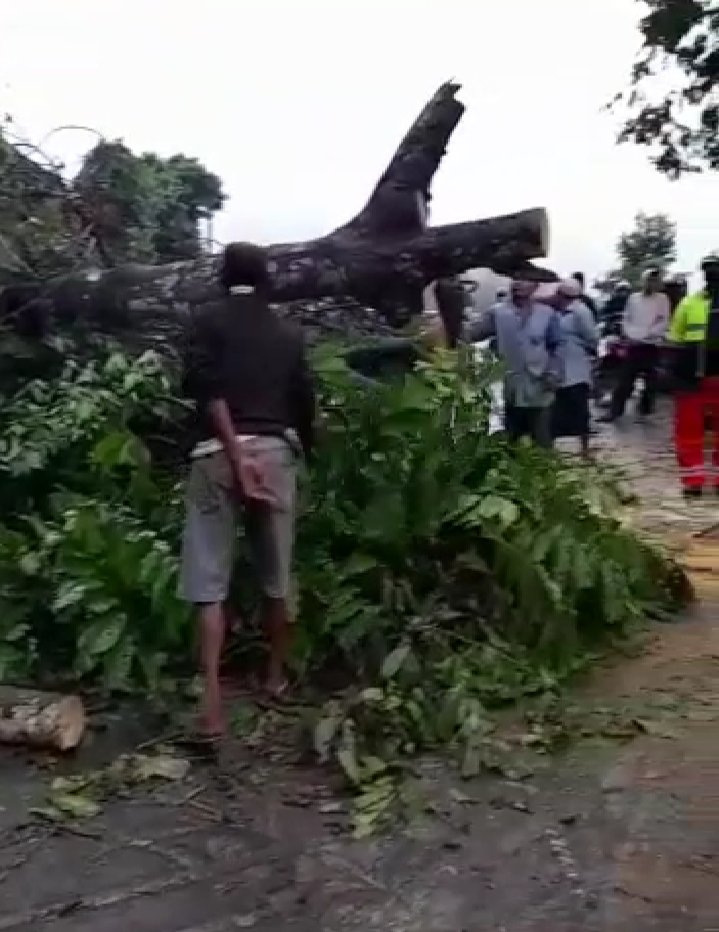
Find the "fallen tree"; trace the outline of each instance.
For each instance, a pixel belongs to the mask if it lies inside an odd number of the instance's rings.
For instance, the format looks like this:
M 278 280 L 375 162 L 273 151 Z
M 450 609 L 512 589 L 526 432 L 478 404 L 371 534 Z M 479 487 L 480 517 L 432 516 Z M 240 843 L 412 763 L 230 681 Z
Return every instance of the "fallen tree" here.
M 367 307 L 378 309 L 391 327 L 400 324 L 422 309 L 422 292 L 430 282 L 450 279 L 471 268 L 487 267 L 506 275 L 520 274 L 542 281 L 555 276 L 531 265 L 531 260 L 547 255 L 548 227 L 545 210 L 539 208 L 499 217 L 434 227 L 426 226 L 431 182 L 445 152 L 448 141 L 465 109 L 456 98 L 458 84 L 448 83 L 440 87 L 412 125 L 377 184 L 366 206 L 352 221 L 323 237 L 305 242 L 276 244 L 269 247 L 273 300 L 279 303 L 331 297 L 353 299 L 345 316 L 349 332 L 353 329 L 351 317 Z M 50 317 L 61 323 L 85 322 L 92 329 L 161 336 L 171 342 L 174 331 L 182 328 L 190 307 L 217 297 L 216 256 L 211 256 L 160 266 L 127 266 L 111 269 L 80 270 L 57 279 L 6 289 L 3 313 L 22 319 L 24 311 L 34 331 L 44 331 Z M 457 330 L 453 302 L 440 294 L 438 304 L 450 332 Z M 311 315 L 318 329 L 323 330 L 322 310 Z M 302 318 L 306 308 L 288 308 L 288 314 Z

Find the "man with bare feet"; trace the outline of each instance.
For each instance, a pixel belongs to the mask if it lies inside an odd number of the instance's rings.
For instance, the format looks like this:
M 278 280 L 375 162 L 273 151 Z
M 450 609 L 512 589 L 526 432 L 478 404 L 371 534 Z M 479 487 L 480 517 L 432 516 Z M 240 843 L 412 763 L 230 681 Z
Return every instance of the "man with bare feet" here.
M 260 614 L 270 640 L 266 688 L 275 696 L 286 689 L 286 665 L 291 621 L 288 603 L 291 575 L 297 460 L 302 451 L 308 457 L 312 449 L 315 398 L 301 334 L 276 317 L 267 304 L 268 270 L 265 250 L 250 244 L 231 244 L 224 252 L 219 276 L 227 297 L 197 312 L 190 329 L 185 364 L 185 390 L 197 403 L 201 438 L 191 451 L 191 468 L 187 486 L 181 577 L 182 595 L 199 609 L 202 669 L 204 680 L 200 729 L 205 738 L 219 737 L 223 730 L 219 668 L 227 623 L 224 608 L 230 585 L 237 520 L 242 517 L 262 596 Z

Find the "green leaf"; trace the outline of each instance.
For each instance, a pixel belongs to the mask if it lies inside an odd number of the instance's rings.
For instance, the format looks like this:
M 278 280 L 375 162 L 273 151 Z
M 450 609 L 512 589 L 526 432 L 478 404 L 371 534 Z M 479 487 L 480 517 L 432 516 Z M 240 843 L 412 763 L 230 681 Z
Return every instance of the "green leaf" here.
M 41 559 L 38 553 L 31 552 L 23 554 L 20 560 L 19 565 L 22 572 L 29 576 L 34 576 L 40 571 L 41 565 Z
M 494 495 L 488 495 L 481 502 L 479 506 L 479 513 L 486 519 L 490 520 L 494 519 L 498 520 L 501 526 L 506 529 L 517 522 L 520 514 L 519 509 L 515 503 L 505 498 Z
M 85 599 L 86 591 L 86 586 L 82 583 L 73 580 L 62 583 L 51 606 L 51 611 L 55 613 L 59 613 L 68 608 L 79 604 Z
M 123 691 L 131 688 L 131 678 L 132 666 L 138 650 L 134 637 L 119 638 L 115 646 L 104 653 L 102 660 L 104 685 L 111 690 Z
M 338 733 L 343 717 L 341 711 L 335 711 L 330 714 L 320 719 L 317 723 L 314 730 L 314 748 L 321 762 L 325 763 L 329 758 L 331 745 Z
M 360 769 L 358 765 L 354 748 L 347 746 L 340 748 L 337 754 L 337 758 L 347 778 L 355 785 L 360 785 L 362 777 Z
M 374 781 L 380 775 L 386 773 L 388 766 L 387 762 L 375 756 L 362 756 L 360 763 L 363 781 Z
M 127 455 L 131 448 L 132 435 L 126 430 L 119 430 L 104 435 L 96 444 L 91 454 L 92 462 L 109 469 L 135 462 Z
M 88 787 L 92 781 L 90 777 L 83 775 L 76 775 L 67 777 L 57 777 L 52 780 L 50 787 L 52 792 L 58 794 L 73 794 L 80 793 Z
M 41 807 L 31 807 L 28 811 L 29 815 L 39 818 L 45 821 L 56 823 L 60 823 L 66 821 L 68 815 L 55 806 L 49 805 Z
M 376 570 L 380 565 L 377 559 L 365 553 L 354 552 L 343 568 L 343 575 L 347 580 L 354 576 L 361 576 L 368 572 Z
M 160 779 L 170 781 L 182 781 L 187 775 L 190 768 L 190 762 L 185 759 L 176 757 L 166 754 L 159 754 L 151 756 L 137 754 L 132 757 L 133 773 L 133 779 L 138 782 L 142 782 L 154 779 Z
M 384 690 L 378 687 L 368 687 L 359 692 L 359 698 L 362 702 L 371 703 L 377 703 L 382 701 L 385 697 Z
M 18 641 L 26 635 L 31 630 L 31 626 L 28 623 L 22 622 L 15 625 L 3 634 L 3 636 L 6 642 L 11 643 Z
M 82 630 L 78 638 L 77 647 L 79 652 L 90 657 L 98 657 L 105 654 L 117 645 L 126 627 L 126 618 L 122 615 L 116 614 L 114 615 L 101 617 Z
M 407 643 L 397 646 L 384 660 L 381 669 L 381 674 L 384 679 L 392 679 L 399 671 L 409 656 L 411 649 L 411 645 Z
M 53 793 L 50 799 L 51 804 L 53 808 L 73 818 L 82 819 L 89 819 L 98 815 L 101 811 L 101 806 L 95 801 L 78 793 Z

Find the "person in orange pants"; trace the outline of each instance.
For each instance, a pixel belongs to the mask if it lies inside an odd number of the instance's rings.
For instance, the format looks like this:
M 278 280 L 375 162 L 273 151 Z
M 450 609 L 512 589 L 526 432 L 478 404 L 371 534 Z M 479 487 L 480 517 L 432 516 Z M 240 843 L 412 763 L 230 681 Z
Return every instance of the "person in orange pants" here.
M 674 439 L 683 492 L 686 498 L 701 497 L 706 487 L 711 486 L 719 495 L 719 254 L 712 254 L 701 263 L 707 284 L 703 291 L 685 298 L 677 307 L 672 320 L 669 334 L 674 356 L 674 373 L 676 385 Z M 705 437 L 707 418 L 711 419 L 713 441 L 710 466 L 705 463 Z

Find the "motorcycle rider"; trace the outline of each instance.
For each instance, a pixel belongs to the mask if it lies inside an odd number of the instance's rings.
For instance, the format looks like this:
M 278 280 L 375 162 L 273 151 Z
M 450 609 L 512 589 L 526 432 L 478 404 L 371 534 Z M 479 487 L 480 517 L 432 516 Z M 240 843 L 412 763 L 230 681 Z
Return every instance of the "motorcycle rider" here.
M 631 294 L 631 286 L 628 281 L 623 280 L 617 283 L 611 295 L 602 308 L 600 314 L 600 320 L 603 332 L 608 336 L 621 334 L 621 323 L 627 303 Z
M 610 297 L 600 310 L 599 327 L 599 335 L 600 339 L 597 363 L 594 374 L 594 401 L 602 407 L 609 407 L 623 361 L 621 342 L 619 338 L 621 333 L 621 324 L 626 306 L 631 294 L 631 286 L 628 281 L 622 280 L 615 285 Z

